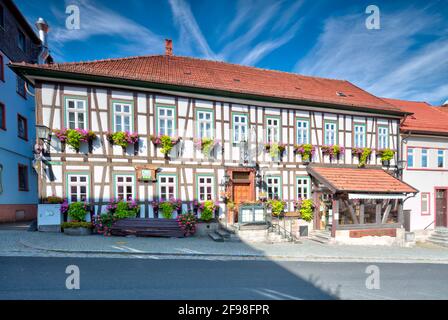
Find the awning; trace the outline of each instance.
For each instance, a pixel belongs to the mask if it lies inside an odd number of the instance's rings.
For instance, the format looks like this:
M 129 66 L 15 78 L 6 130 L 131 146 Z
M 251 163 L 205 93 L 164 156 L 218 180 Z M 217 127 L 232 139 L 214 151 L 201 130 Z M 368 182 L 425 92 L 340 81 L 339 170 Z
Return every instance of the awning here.
M 327 165 L 313 164 L 307 167 L 308 173 L 326 187 L 333 193 L 340 193 L 359 194 L 369 195 L 370 199 L 372 194 L 383 195 L 405 195 L 411 193 L 416 193 L 419 191 L 406 183 L 398 179 L 389 173 L 379 167 L 371 167 L 361 168 L 345 165 Z
M 380 194 L 364 193 L 366 194 L 360 193 L 349 193 L 348 196 L 349 199 L 405 199 L 406 197 L 406 195 L 402 194 Z

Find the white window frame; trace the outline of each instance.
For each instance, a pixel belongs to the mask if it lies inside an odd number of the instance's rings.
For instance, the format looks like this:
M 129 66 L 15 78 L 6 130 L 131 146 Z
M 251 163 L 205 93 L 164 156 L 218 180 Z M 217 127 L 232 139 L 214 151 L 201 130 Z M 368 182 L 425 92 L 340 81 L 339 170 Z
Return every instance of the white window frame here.
M 166 135 L 172 137 L 174 136 L 176 130 L 175 123 L 176 111 L 174 107 L 171 107 L 157 106 L 157 117 L 158 125 L 157 129 L 159 135 Z M 165 115 L 160 115 L 161 111 L 165 111 Z M 169 111 L 173 114 L 169 115 L 167 115 L 167 111 Z M 171 128 L 168 127 L 171 122 Z M 164 126 L 162 126 L 162 123 L 164 123 Z M 162 128 L 164 129 L 162 132 Z
M 311 179 L 308 177 L 297 177 L 296 180 L 296 198 L 299 199 L 309 199 L 311 195 Z M 305 197 L 302 196 L 306 193 Z
M 87 129 L 87 101 L 83 99 L 70 98 L 66 98 L 65 102 L 66 114 L 67 128 L 74 129 L 78 128 L 81 129 Z M 83 123 L 82 127 L 81 125 L 80 127 L 79 114 L 81 114 L 83 119 L 82 123 Z M 74 114 L 74 121 L 70 121 L 70 113 Z M 78 109 L 78 103 L 82 103 L 82 109 Z M 70 102 L 73 102 L 74 108 L 70 108 Z M 71 123 L 74 123 L 74 126 L 71 126 Z
M 232 116 L 233 132 L 233 143 L 239 143 L 242 141 L 247 141 L 248 135 L 248 116 L 245 114 L 233 114 Z M 244 119 L 244 121 L 240 120 Z
M 428 168 L 428 149 L 424 148 L 422 148 L 421 151 L 421 167 L 424 168 Z M 426 165 L 424 165 L 424 164 L 424 159 L 425 157 Z
M 67 198 L 69 203 L 73 202 L 72 199 L 72 187 L 76 187 L 76 202 L 81 202 L 85 201 L 87 202 L 89 198 L 89 175 L 87 174 L 68 174 L 67 177 L 67 190 L 68 194 Z M 82 196 L 84 193 L 81 192 L 81 187 L 85 187 L 86 192 L 85 193 L 85 198 L 83 201 Z M 72 178 L 76 178 L 76 181 L 72 181 Z M 85 178 L 85 181 L 81 181 L 81 178 Z
M 324 122 L 324 133 L 325 135 L 324 140 L 325 145 L 336 145 L 337 143 L 337 123 L 335 122 L 328 121 Z
M 428 192 L 422 192 L 421 195 L 421 214 L 424 215 L 428 215 L 430 212 L 430 193 Z M 426 199 L 426 208 L 423 207 L 423 201 L 424 196 Z
M 133 130 L 133 107 L 132 103 L 125 102 L 121 102 L 117 101 L 112 103 L 113 111 L 114 132 L 124 131 L 132 132 Z M 125 107 L 129 107 L 128 112 L 124 111 Z M 128 119 L 128 125 L 125 124 L 125 119 Z M 118 107 L 120 107 L 121 111 L 117 111 Z M 119 121 L 117 121 L 117 117 L 120 117 Z
M 213 124 L 214 122 L 213 117 L 213 111 L 203 110 L 197 110 L 197 120 L 196 118 L 197 124 L 198 138 L 202 139 L 203 138 L 208 138 L 212 139 L 213 137 Z M 207 116 L 209 117 L 207 120 Z
M 310 131 L 310 127 L 309 120 L 301 119 L 297 119 L 296 122 L 296 138 L 297 144 L 308 144 L 310 139 L 309 135 Z M 299 123 L 301 124 L 300 129 L 299 127 Z
M 366 146 L 366 125 L 364 124 L 354 124 L 354 147 L 359 148 L 365 148 Z M 359 129 L 362 128 L 362 130 Z
M 384 149 L 389 148 L 389 131 L 388 127 L 383 126 L 379 126 L 378 129 L 378 148 L 380 149 Z
M 214 176 L 210 175 L 206 175 L 205 174 L 201 175 L 198 175 L 197 180 L 197 193 L 198 201 L 214 200 L 215 199 Z M 203 188 L 203 192 L 201 192 L 201 188 Z
M 281 177 L 279 176 L 267 176 L 266 179 L 266 191 L 268 199 L 273 199 L 275 198 L 280 199 L 281 197 Z M 275 190 L 276 188 L 277 192 L 275 194 Z
M 177 175 L 171 174 L 167 174 L 163 175 L 159 175 L 158 178 L 158 193 L 159 199 L 162 201 L 166 201 L 171 199 L 169 198 L 177 198 Z M 165 186 L 166 190 L 165 194 L 167 194 L 167 197 L 163 197 L 162 194 L 162 188 L 164 188 Z M 169 189 L 170 187 L 173 187 L 172 197 L 170 194 Z M 173 178 L 173 182 L 171 182 L 167 179 L 172 178 Z
M 135 199 L 135 179 L 134 175 L 118 174 L 116 175 L 115 176 L 115 197 L 118 199 L 123 199 L 121 200 L 128 201 L 130 197 L 131 199 Z M 119 190 L 118 190 L 120 186 L 123 187 L 123 196 L 124 197 L 120 198 L 119 194 Z M 130 196 L 127 191 L 127 187 L 132 187 Z M 123 181 L 119 181 L 118 182 L 119 178 L 123 178 Z M 131 181 L 127 181 L 128 178 L 131 178 Z
M 266 120 L 266 143 L 279 143 L 280 141 L 280 119 L 275 117 L 267 117 Z

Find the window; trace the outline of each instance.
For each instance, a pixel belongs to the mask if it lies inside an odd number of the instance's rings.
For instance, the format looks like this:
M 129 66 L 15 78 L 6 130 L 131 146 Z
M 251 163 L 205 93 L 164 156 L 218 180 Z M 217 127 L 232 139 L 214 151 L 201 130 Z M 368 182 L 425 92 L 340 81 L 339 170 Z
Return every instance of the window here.
M 25 140 L 28 140 L 28 132 L 27 123 L 27 119 L 19 114 L 18 113 L 17 119 L 17 123 L 18 137 Z
M 272 143 L 276 142 L 276 143 L 280 142 L 280 119 L 278 118 L 271 117 L 267 117 L 266 122 L 266 143 Z
M 177 176 L 173 175 L 159 175 L 159 183 L 158 187 L 159 195 L 160 200 L 168 200 L 172 198 L 176 198 L 177 194 Z
M 299 119 L 296 123 L 297 123 L 297 144 L 305 144 L 309 143 L 309 121 L 307 120 L 303 120 Z
M 422 149 L 421 152 L 421 167 L 423 168 L 427 168 L 428 166 L 428 150 L 426 149 Z
M 205 175 L 198 175 L 197 180 L 197 192 L 198 200 L 200 201 L 213 200 L 214 198 L 214 178 L 213 176 Z
M 5 81 L 4 74 L 4 65 L 3 56 L 4 55 L 0 54 L 0 81 Z
M 279 199 L 281 198 L 281 194 L 280 190 L 281 186 L 280 177 L 276 176 L 269 176 L 266 178 L 266 182 L 267 194 L 268 199 Z
M 68 196 L 69 202 L 82 202 L 87 201 L 88 195 L 88 175 L 82 174 L 67 174 L 68 188 Z
M 430 212 L 430 193 L 421 193 L 421 214 L 424 215 L 428 215 Z
M 297 199 L 306 199 L 310 198 L 310 181 L 309 177 L 298 177 L 297 180 L 297 184 L 296 188 L 297 192 L 296 193 Z
M 337 126 L 336 122 L 325 122 L 324 127 L 324 132 L 325 136 L 324 139 L 324 143 L 327 145 L 333 145 L 337 144 Z
M 26 50 L 26 41 L 25 34 L 20 30 L 18 30 L 18 46 L 24 53 Z
M 162 135 L 173 136 L 175 131 L 175 111 L 174 107 L 158 107 L 157 110 L 158 124 L 157 122 L 158 128 L 158 134 Z
M 16 77 L 16 82 L 17 80 L 16 86 L 17 84 L 16 92 L 21 96 L 25 98 L 26 98 L 26 95 L 25 82 L 21 77 L 17 76 Z
M 383 126 L 379 126 L 381 127 L 378 127 L 378 148 L 381 149 L 385 149 L 389 147 L 389 139 L 388 128 Z
M 124 200 L 134 199 L 135 198 L 134 191 L 134 176 L 132 175 L 116 175 L 115 178 L 115 195 L 117 199 Z
M 438 150 L 437 164 L 438 168 L 444 168 L 444 150 Z
M 238 143 L 242 141 L 247 141 L 247 115 L 235 114 L 233 114 L 233 141 L 234 143 Z
M 366 126 L 363 124 L 355 124 L 354 127 L 354 147 L 361 148 L 365 148 L 366 146 Z
M 28 179 L 28 168 L 26 165 L 18 164 L 18 190 L 21 191 L 27 191 L 29 190 Z
M 79 128 L 80 129 L 86 129 L 86 121 L 87 113 L 86 100 L 80 99 L 70 98 L 66 98 L 66 109 L 68 125 L 68 128 L 73 129 Z
M 2 103 L 0 103 L 0 129 L 6 130 L 6 108 L 4 104 Z
M 414 167 L 414 149 L 412 148 L 408 148 L 407 153 L 407 166 L 411 168 Z
M 198 138 L 213 138 L 213 111 L 197 110 L 197 130 Z
M 113 103 L 114 125 L 114 130 L 115 132 L 122 131 L 126 131 L 130 132 L 133 130 L 132 125 L 132 104 L 130 103 L 115 102 Z
M 2 5 L 0 5 L 0 27 L 4 29 L 5 28 L 5 24 L 4 9 Z

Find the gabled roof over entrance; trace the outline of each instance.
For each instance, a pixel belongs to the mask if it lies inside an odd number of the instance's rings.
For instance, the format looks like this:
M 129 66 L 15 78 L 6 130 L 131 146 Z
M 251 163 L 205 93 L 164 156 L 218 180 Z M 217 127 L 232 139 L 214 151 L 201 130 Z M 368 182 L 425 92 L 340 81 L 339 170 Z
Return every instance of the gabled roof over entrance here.
M 367 168 L 362 168 L 334 165 L 328 166 L 310 165 L 307 169 L 308 173 L 331 190 L 334 193 L 340 192 L 349 193 L 382 193 L 380 194 L 415 193 L 419 191 L 395 177 L 394 177 L 382 169 L 377 167 Z

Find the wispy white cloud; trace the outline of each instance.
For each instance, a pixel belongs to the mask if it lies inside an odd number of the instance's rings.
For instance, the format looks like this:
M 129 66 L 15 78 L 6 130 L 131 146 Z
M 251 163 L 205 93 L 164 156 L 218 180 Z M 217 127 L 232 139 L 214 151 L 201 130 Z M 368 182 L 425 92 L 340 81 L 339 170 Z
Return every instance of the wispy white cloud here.
M 420 9 L 411 8 L 400 12 L 381 14 L 381 30 L 366 30 L 364 23 L 366 16 L 358 14 L 329 18 L 325 23 L 323 31 L 313 49 L 301 60 L 297 63 L 295 71 L 305 74 L 322 76 L 349 80 L 370 92 L 377 95 L 407 99 L 424 100 L 434 103 L 439 103 L 448 93 L 439 88 L 447 84 L 444 75 L 448 74 L 448 40 L 443 30 L 446 30 L 446 22 L 439 15 L 428 12 L 428 8 Z M 424 37 L 432 41 L 420 42 L 419 37 Z
M 130 52 L 138 52 L 141 54 L 149 54 L 162 51 L 163 45 L 162 37 L 155 34 L 147 28 L 126 17 L 107 8 L 86 0 L 77 0 L 66 4 L 76 4 L 80 10 L 80 19 L 81 21 L 79 30 L 70 30 L 65 28 L 65 24 L 62 26 L 57 26 L 51 30 L 50 39 L 52 46 L 56 51 L 65 44 L 72 41 L 81 41 L 86 40 L 94 36 L 109 36 L 115 38 L 112 42 L 125 51 Z M 64 12 L 59 11 L 53 8 L 53 13 L 64 21 L 67 16 Z
M 225 31 L 221 36 L 221 40 L 226 39 L 230 36 L 234 34 L 237 29 L 247 22 L 249 16 L 254 7 L 254 4 L 252 0 L 238 0 L 236 7 L 236 14 L 232 21 L 230 23 Z
M 183 0 L 168 0 L 174 17 L 175 22 L 179 28 L 180 34 L 179 40 L 183 46 L 193 45 L 193 43 L 199 47 L 201 54 L 207 58 L 214 58 L 215 56 L 214 52 L 212 51 L 207 42 L 198 25 L 189 5 Z
M 249 65 L 255 65 L 259 61 L 265 56 L 274 50 L 282 46 L 287 43 L 293 39 L 297 32 L 301 23 L 298 21 L 285 33 L 279 38 L 262 42 L 257 44 L 243 59 L 240 64 Z

